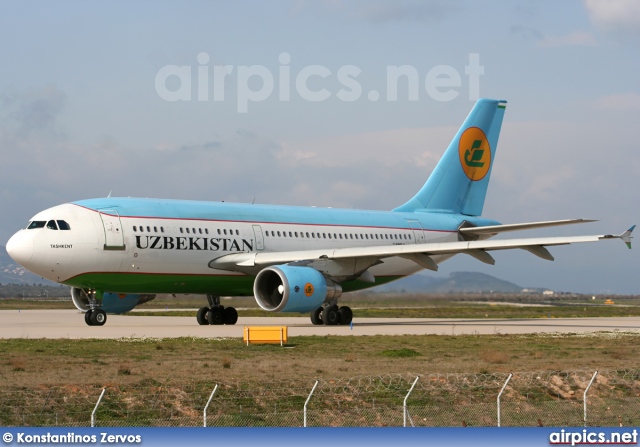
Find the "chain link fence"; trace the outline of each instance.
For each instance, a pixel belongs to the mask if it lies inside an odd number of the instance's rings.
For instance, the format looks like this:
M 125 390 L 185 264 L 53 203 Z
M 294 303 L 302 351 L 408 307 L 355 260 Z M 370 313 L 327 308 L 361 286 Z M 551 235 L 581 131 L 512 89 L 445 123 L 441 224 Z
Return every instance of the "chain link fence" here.
M 396 426 L 498 426 L 498 397 L 510 374 L 504 373 L 481 374 L 411 374 L 357 377 L 346 379 L 318 379 L 314 393 L 310 395 L 315 381 L 302 381 L 162 383 L 147 380 L 135 385 L 75 385 L 53 386 L 41 385 L 0 390 L 0 426 L 90 426 L 93 418 L 96 426 L 171 426 L 280 427 L 320 426 L 363 427 Z M 514 373 L 500 396 L 500 426 L 640 426 L 640 370 L 611 370 L 602 371 L 555 371 Z M 205 408 L 216 385 L 217 389 L 207 408 L 205 421 Z M 98 398 L 104 388 L 106 392 L 98 404 Z

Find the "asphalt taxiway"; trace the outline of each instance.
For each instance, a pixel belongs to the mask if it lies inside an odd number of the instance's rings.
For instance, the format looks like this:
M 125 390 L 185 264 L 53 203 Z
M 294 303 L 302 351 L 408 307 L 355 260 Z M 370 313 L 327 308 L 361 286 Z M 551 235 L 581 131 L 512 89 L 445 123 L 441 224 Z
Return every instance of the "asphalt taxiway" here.
M 235 326 L 199 326 L 194 317 L 146 316 L 136 313 L 125 315 L 109 315 L 105 326 L 86 326 L 82 313 L 75 310 L 1 310 L 0 315 L 0 338 L 27 338 L 31 339 L 46 338 L 67 338 L 71 339 L 94 338 L 165 338 L 188 337 L 217 338 L 242 338 L 244 326 L 270 326 L 279 325 L 288 326 L 289 337 L 316 335 L 360 336 L 367 335 L 421 335 L 425 334 L 448 335 L 548 333 L 572 333 L 581 334 L 597 332 L 640 332 L 640 317 L 582 318 L 504 319 L 401 318 L 354 318 L 353 326 L 313 326 L 308 317 L 240 317 Z

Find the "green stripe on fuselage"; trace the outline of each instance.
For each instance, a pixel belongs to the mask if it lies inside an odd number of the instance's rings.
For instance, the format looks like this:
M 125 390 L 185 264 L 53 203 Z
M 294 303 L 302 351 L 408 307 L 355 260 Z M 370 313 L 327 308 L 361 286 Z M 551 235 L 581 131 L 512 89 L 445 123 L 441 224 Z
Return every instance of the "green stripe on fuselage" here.
M 211 294 L 225 296 L 253 296 L 253 287 L 254 277 L 243 275 L 197 275 L 173 274 L 122 273 L 87 273 L 75 277 L 62 283 L 74 287 L 87 288 L 116 293 L 163 293 L 170 294 L 174 293 L 181 294 L 191 293 L 196 294 Z M 344 292 L 364 289 L 387 283 L 401 278 L 403 276 L 387 276 L 376 278 L 375 284 L 357 280 L 344 282 L 342 286 Z

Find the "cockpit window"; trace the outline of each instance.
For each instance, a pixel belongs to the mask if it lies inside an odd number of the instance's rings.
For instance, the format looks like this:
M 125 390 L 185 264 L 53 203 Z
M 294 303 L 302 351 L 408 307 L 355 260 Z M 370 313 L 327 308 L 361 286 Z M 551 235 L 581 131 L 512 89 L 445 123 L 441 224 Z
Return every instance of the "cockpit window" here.
M 70 230 L 70 226 L 69 225 L 66 221 L 62 220 L 58 220 L 56 221 L 60 230 Z
M 45 226 L 46 222 L 44 221 L 33 221 L 28 224 L 27 229 L 35 229 L 42 228 Z
M 56 222 L 53 220 L 51 220 L 47 222 L 46 227 L 49 229 L 54 230 L 58 230 L 58 228 Z

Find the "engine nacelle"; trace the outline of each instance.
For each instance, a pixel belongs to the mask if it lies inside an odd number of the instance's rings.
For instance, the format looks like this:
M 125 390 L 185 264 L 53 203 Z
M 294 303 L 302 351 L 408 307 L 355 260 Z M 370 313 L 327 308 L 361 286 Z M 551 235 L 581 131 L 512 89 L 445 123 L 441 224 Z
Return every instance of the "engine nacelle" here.
M 309 312 L 319 307 L 325 302 L 339 297 L 343 289 L 337 284 L 323 276 L 318 270 L 308 267 L 281 265 L 268 267 L 259 272 L 254 282 L 254 297 L 261 308 L 267 311 L 278 312 Z
M 156 295 L 152 294 L 120 294 L 96 291 L 92 292 L 79 288 L 71 288 L 72 301 L 78 310 L 85 312 L 90 309 L 89 294 L 93 294 L 93 296 L 97 301 L 100 306 L 105 312 L 113 314 L 119 314 L 128 312 L 140 304 L 153 300 Z

